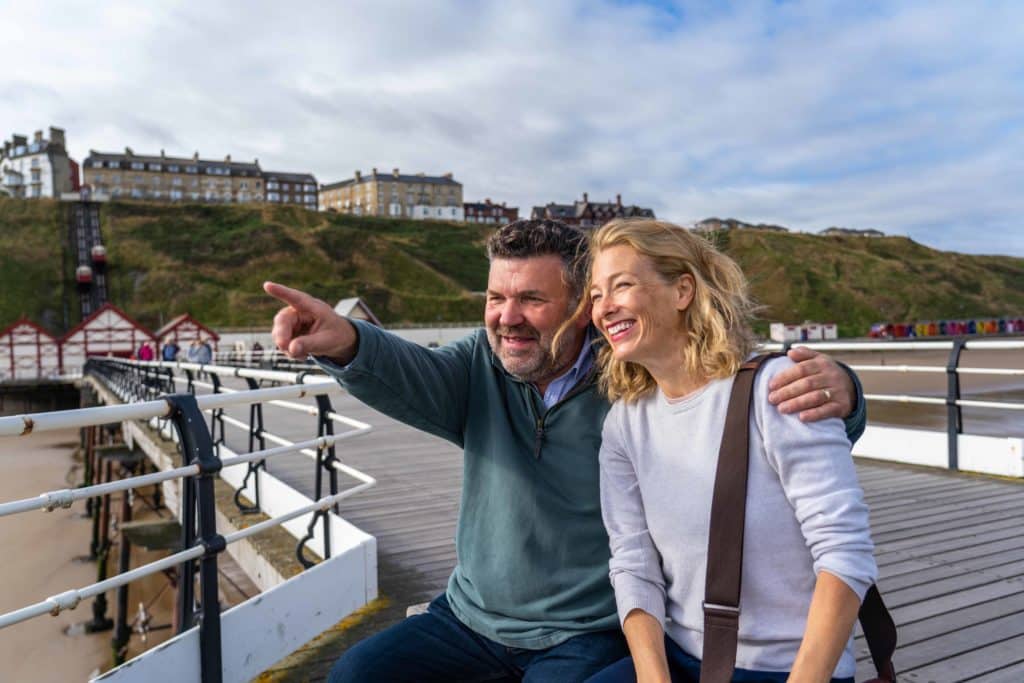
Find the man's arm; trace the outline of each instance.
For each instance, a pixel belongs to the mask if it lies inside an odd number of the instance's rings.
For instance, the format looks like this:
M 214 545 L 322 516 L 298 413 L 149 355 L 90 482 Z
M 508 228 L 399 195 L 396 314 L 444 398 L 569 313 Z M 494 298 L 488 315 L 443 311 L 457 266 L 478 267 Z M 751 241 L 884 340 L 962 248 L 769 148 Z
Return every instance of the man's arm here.
M 275 316 L 272 336 L 277 347 L 293 357 L 303 358 L 310 356 L 353 395 L 374 408 L 400 421 L 461 445 L 466 416 L 472 338 L 467 339 L 433 352 L 361 321 L 351 321 L 339 315 L 327 304 L 304 293 L 272 283 L 265 283 L 265 290 L 288 305 Z
M 796 347 L 788 350 L 788 357 L 798 364 L 774 376 L 769 386 L 769 400 L 783 414 L 799 412 L 799 420 L 806 422 L 812 422 L 838 416 L 844 420 L 848 438 L 853 443 L 863 434 L 867 419 L 867 410 L 862 388 L 855 373 L 843 364 L 838 363 L 826 355 L 805 347 Z

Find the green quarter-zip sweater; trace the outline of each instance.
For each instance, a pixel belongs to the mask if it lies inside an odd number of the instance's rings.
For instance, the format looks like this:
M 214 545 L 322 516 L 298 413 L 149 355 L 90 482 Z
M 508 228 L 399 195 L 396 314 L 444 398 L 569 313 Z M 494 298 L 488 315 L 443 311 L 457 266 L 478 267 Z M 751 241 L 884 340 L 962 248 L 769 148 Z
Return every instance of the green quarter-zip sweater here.
M 456 540 L 458 562 L 448 584 L 447 599 L 458 618 L 477 633 L 507 646 L 542 650 L 585 632 L 618 628 L 614 595 L 608 577 L 609 545 L 600 512 L 598 455 L 601 427 L 610 405 L 597 392 L 593 372 L 550 408 L 546 408 L 538 389 L 509 375 L 491 351 L 483 330 L 437 350 L 429 350 L 354 319 L 359 337 L 357 356 L 344 368 L 328 363 L 320 363 L 355 397 L 385 414 L 454 443 L 464 449 L 464 476 Z
M 546 649 L 584 632 L 618 628 L 615 598 L 608 576 L 610 552 L 600 510 L 598 455 L 603 421 L 611 406 L 598 392 L 593 371 L 549 409 L 537 388 L 508 374 L 491 350 L 483 329 L 441 349 L 429 350 L 358 320 L 350 320 L 359 335 L 357 356 L 344 368 L 322 360 L 319 364 L 356 397 L 380 412 L 456 444 L 464 450 L 464 476 L 456 538 L 458 561 L 447 587 L 447 597 L 454 614 L 473 631 L 511 648 Z M 858 407 L 845 424 L 852 441 L 862 432 L 867 414 L 858 384 Z

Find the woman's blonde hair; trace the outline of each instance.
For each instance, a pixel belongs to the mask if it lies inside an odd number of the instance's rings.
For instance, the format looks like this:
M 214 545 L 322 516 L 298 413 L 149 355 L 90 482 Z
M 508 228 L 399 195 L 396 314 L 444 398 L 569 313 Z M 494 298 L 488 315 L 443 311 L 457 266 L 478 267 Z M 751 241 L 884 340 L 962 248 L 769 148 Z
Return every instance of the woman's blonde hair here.
M 686 372 L 708 379 L 726 378 L 735 374 L 755 346 L 750 322 L 757 307 L 749 297 L 747 281 L 736 262 L 719 251 L 705 238 L 671 223 L 647 219 L 615 219 L 590 235 L 589 246 L 591 264 L 588 269 L 587 283 L 591 281 L 593 260 L 602 250 L 624 244 L 649 259 L 654 269 L 666 283 L 674 283 L 684 274 L 692 275 L 694 282 L 693 302 L 680 314 L 686 334 L 681 340 Z M 608 345 L 603 345 L 598 352 L 601 391 L 611 400 L 634 401 L 654 388 L 654 378 L 640 365 L 615 359 Z M 583 315 L 590 303 L 588 286 L 577 313 Z

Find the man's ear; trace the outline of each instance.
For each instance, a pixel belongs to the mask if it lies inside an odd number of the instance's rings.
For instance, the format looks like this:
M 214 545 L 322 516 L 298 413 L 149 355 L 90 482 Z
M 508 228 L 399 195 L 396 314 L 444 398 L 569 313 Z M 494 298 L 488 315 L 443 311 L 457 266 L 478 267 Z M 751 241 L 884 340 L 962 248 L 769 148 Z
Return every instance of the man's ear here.
M 572 325 L 579 330 L 584 330 L 591 322 L 592 305 L 588 302 L 582 309 L 578 309 L 578 314 Z
M 688 273 L 684 273 L 677 278 L 676 289 L 677 297 L 676 308 L 680 311 L 684 311 L 692 304 L 695 293 L 695 281 L 692 275 Z

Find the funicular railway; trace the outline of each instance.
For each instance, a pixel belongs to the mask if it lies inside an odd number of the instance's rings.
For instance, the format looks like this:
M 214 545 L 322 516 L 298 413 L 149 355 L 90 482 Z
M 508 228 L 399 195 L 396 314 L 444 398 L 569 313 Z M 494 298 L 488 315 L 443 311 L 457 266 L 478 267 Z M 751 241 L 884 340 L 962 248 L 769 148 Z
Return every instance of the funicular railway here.
M 904 681 L 1024 681 L 1024 540 L 1018 532 L 1024 497 L 1021 476 L 993 477 L 963 470 L 1011 472 L 1022 467 L 1020 437 L 977 441 L 959 412 L 982 408 L 1020 415 L 1022 402 L 984 401 L 960 392 L 959 383 L 946 397 L 869 393 L 870 401 L 942 406 L 953 421 L 945 433 L 917 431 L 908 442 L 925 444 L 915 450 L 887 427 L 872 425 L 859 451 L 858 469 L 870 507 L 882 591 L 900 628 L 900 645 L 894 660 Z M 263 667 L 268 680 L 323 680 L 333 661 L 354 641 L 404 617 L 408 606 L 425 601 L 443 589 L 456 557 L 452 541 L 461 480 L 461 453 L 449 444 L 388 419 L 332 387 L 332 412 L 373 428 L 373 433 L 344 443 L 343 465 L 373 478 L 375 485 L 334 503 L 338 518 L 373 536 L 376 548 L 375 583 L 382 598 L 357 616 L 325 631 L 313 644 L 289 643 L 290 650 Z M 255 395 L 276 371 L 307 384 L 316 377 L 309 366 L 292 363 L 278 371 L 152 363 L 121 363 L 123 383 L 131 376 L 145 388 L 134 400 L 193 389 L 223 461 L 254 450 L 251 462 L 275 449 L 272 443 L 261 444 L 251 429 L 258 399 L 262 418 L 280 441 L 296 443 L 313 438 L 308 417 L 317 412 L 316 401 Z M 957 363 L 919 365 L 919 369 L 864 360 L 856 366 L 863 377 L 871 374 L 934 375 L 940 379 L 988 372 L 1006 377 L 1024 377 L 1019 353 L 1024 341 L 1007 341 L 1001 347 L 1008 360 L 997 367 L 959 367 Z M 314 501 L 325 481 L 310 470 L 308 457 L 283 453 L 267 458 L 263 472 Z M 316 610 L 317 598 L 296 593 L 292 617 Z M 880 460 L 910 460 L 926 449 L 934 468 Z M 198 665 L 174 680 L 215 680 Z M 860 680 L 868 675 L 871 661 L 859 640 Z M 44 611 L 71 598 L 57 596 L 33 608 Z M 243 469 L 224 467 L 225 476 L 234 469 L 234 484 L 242 487 Z M 999 342 L 969 342 L 966 349 L 998 346 Z M 344 584 L 345 577 L 337 573 L 322 586 Z M 188 656 L 201 663 L 201 647 L 196 643 Z M 225 621 L 222 646 L 229 649 L 228 626 Z M 160 678 L 119 678 L 110 673 L 110 680 L 156 680 Z M 948 355 L 953 348 L 948 347 L 928 350 Z M 225 664 L 223 680 L 235 680 Z M 9 418 L 0 428 L 15 431 Z M 64 497 L 44 499 L 60 505 Z M 36 416 L 39 425 L 53 418 Z

